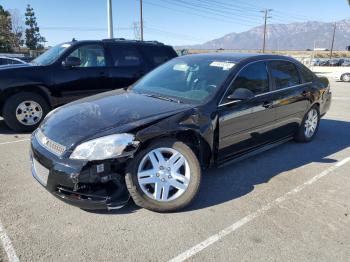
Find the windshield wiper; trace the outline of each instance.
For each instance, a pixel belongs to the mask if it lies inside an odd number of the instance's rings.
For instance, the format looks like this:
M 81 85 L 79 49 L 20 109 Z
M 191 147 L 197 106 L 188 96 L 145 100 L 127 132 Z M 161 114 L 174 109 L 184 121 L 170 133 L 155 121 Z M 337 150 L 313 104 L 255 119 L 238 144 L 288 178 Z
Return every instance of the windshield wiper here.
M 160 99 L 172 102 L 180 103 L 184 103 L 181 100 L 169 97 L 166 97 L 158 95 L 153 94 L 149 94 L 141 93 L 146 96 Z

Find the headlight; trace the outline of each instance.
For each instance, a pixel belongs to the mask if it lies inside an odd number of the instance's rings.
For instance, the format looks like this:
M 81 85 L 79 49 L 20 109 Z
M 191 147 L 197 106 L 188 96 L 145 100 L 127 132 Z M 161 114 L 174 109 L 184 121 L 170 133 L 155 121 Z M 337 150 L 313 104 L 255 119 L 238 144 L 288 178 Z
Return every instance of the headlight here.
M 77 146 L 71 155 L 69 159 L 88 160 L 90 161 L 95 160 L 101 160 L 130 155 L 135 151 L 140 141 L 136 141 L 134 135 L 125 133 L 123 134 L 118 134 L 102 137 L 88 141 Z

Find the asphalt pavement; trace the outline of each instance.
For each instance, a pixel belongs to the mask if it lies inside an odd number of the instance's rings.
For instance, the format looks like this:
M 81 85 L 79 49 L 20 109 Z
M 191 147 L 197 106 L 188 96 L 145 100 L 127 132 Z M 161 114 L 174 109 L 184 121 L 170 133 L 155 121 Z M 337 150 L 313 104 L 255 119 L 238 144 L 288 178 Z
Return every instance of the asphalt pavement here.
M 318 135 L 313 142 L 305 144 L 290 142 L 246 160 L 232 164 L 220 169 L 212 169 L 204 173 L 201 189 L 199 195 L 191 206 L 180 212 L 165 214 L 160 214 L 136 207 L 133 203 L 120 210 L 109 212 L 88 212 L 68 205 L 54 198 L 32 178 L 28 153 L 29 149 L 29 134 L 17 134 L 10 131 L 0 118 L 0 261 L 107 261 L 181 261 L 185 260 L 196 261 L 350 261 L 350 83 L 332 83 L 333 101 L 330 112 L 322 119 Z

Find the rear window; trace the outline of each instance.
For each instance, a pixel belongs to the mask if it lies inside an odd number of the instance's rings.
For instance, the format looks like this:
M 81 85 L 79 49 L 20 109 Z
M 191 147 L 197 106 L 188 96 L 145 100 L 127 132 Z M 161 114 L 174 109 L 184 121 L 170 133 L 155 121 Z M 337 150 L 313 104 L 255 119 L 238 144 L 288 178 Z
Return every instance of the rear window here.
M 308 69 L 304 67 L 301 67 L 300 69 L 300 73 L 305 83 L 306 82 L 312 82 L 314 78 L 314 74 Z
M 299 74 L 296 67 L 293 63 L 285 61 L 272 61 L 271 60 L 270 65 L 271 74 L 275 82 L 275 86 L 277 90 L 293 86 L 300 84 L 300 81 Z
M 141 55 L 136 47 L 131 45 L 113 45 L 111 49 L 112 56 L 113 60 L 113 66 L 118 67 L 136 67 L 141 65 L 142 61 Z
M 175 57 L 176 56 L 175 52 L 171 50 L 171 49 L 164 46 L 153 46 L 149 45 L 151 46 L 143 46 L 140 48 L 144 51 L 143 52 L 147 58 L 153 65 L 158 66 L 171 59 Z

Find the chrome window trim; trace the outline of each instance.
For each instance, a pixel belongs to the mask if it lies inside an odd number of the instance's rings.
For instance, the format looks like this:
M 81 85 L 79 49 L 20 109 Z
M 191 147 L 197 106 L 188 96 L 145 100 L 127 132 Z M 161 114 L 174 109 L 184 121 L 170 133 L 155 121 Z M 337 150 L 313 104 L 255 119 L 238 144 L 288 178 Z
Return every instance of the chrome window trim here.
M 259 60 L 253 61 L 247 64 L 238 71 L 235 76 L 230 83 L 224 94 L 220 100 L 218 107 L 219 107 L 235 103 L 240 102 L 236 100 L 224 103 L 222 103 L 223 99 L 225 98 L 228 91 L 231 86 L 243 69 L 244 69 L 248 66 L 255 63 L 260 62 L 278 61 L 282 61 L 292 63 L 294 64 L 297 70 L 298 70 L 298 66 L 293 62 L 290 61 L 286 59 L 263 59 Z M 289 89 L 305 85 L 312 83 L 313 82 L 306 82 L 308 83 L 303 83 L 296 85 L 280 89 L 276 90 L 274 90 L 259 94 L 255 95 L 254 98 L 273 93 L 286 90 Z M 300 81 L 302 81 L 302 80 L 299 75 Z

